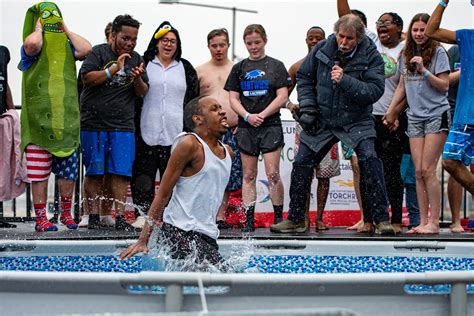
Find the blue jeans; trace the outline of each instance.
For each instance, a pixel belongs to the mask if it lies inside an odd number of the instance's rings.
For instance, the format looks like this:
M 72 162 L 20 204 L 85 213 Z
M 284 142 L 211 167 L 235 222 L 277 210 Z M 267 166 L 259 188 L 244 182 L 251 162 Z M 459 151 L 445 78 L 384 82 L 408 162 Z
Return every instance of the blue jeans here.
M 418 226 L 420 223 L 420 211 L 418 205 L 416 189 L 416 184 L 408 183 L 406 183 L 405 186 L 406 194 L 405 199 L 406 197 L 406 205 L 409 215 L 409 225 L 412 226 Z

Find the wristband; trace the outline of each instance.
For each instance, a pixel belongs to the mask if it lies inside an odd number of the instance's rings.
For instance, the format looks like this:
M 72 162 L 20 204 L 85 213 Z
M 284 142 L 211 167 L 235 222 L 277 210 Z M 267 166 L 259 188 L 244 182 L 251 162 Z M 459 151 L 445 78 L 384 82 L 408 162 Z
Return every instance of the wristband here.
M 106 68 L 105 70 L 106 76 L 107 74 L 108 79 L 112 80 L 112 77 L 108 68 Z
M 440 0 L 439 5 L 445 8 L 447 7 L 447 4 L 445 2 L 441 1 Z
M 425 79 L 428 78 L 431 73 L 429 70 L 426 70 L 423 74 L 423 76 Z
M 243 118 L 245 122 L 248 122 L 248 118 L 250 115 L 247 111 Z
M 288 109 L 288 105 L 292 102 L 289 100 L 287 100 L 284 107 Z

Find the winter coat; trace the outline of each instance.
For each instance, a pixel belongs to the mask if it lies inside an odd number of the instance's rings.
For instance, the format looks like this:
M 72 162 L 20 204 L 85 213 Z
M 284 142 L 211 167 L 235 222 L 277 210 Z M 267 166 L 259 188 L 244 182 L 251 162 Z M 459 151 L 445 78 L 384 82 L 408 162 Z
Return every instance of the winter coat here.
M 335 65 L 334 57 L 338 47 L 335 35 L 330 35 L 328 39 L 318 43 L 306 58 L 297 73 L 297 90 L 301 113 L 319 108 L 319 123 L 322 128 L 342 128 L 368 120 L 373 120 L 372 113 L 372 106 L 383 94 L 385 85 L 384 66 L 383 60 L 375 45 L 368 37 L 364 37 L 363 41 L 359 43 L 353 56 L 343 67 L 344 74 L 340 83 L 336 84 L 331 80 L 331 69 Z

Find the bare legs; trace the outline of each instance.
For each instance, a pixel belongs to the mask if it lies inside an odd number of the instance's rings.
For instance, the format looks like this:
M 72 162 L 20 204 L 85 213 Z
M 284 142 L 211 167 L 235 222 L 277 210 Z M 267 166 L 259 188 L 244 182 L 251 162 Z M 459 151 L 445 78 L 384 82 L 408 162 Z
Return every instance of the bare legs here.
M 441 191 L 441 186 L 436 174 L 436 167 L 442 152 L 443 146 L 447 136 L 444 132 L 434 134 L 429 134 L 422 138 L 410 138 L 410 146 L 416 174 L 416 189 L 418 198 L 418 202 L 420 210 L 420 225 L 414 228 L 412 232 L 424 234 L 439 233 L 439 222 Z

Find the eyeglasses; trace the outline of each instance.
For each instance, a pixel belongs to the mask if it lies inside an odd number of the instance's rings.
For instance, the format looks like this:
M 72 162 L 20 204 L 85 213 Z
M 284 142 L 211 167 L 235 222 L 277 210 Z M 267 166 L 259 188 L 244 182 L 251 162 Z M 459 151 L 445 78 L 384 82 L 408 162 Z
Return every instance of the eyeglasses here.
M 392 20 L 380 20 L 375 22 L 376 26 L 389 26 L 393 24 L 398 24 L 394 21 Z
M 168 44 L 172 46 L 176 45 L 177 44 L 177 40 L 173 39 L 163 38 L 160 40 L 164 45 L 168 45 Z

